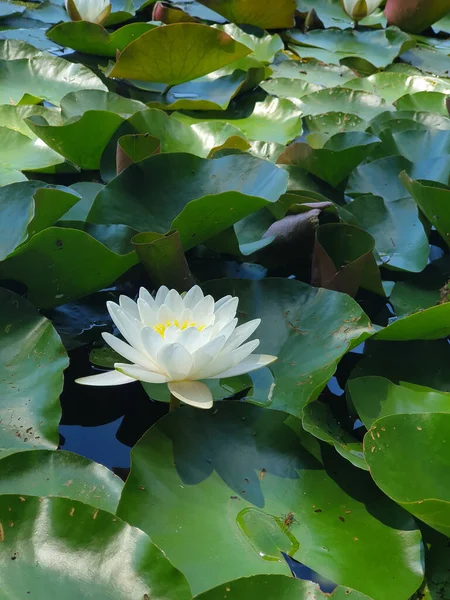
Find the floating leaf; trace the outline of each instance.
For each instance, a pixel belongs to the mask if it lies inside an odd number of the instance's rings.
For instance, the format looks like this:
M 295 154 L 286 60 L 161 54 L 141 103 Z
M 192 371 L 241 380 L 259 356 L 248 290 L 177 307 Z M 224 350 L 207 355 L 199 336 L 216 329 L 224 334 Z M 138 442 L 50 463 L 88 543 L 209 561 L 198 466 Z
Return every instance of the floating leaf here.
M 83 53 L 114 58 L 117 51 L 122 52 L 126 46 L 148 31 L 156 27 L 156 25 L 151 23 L 132 23 L 116 30 L 110 34 L 100 25 L 96 23 L 84 21 L 73 21 L 75 22 L 60 23 L 51 28 L 46 34 L 49 39 L 62 46 L 68 47 Z
M 56 448 L 59 439 L 58 426 L 61 414 L 59 399 L 63 384 L 63 371 L 68 365 L 68 358 L 58 335 L 50 322 L 45 318 L 26 300 L 10 291 L 0 288 L 2 310 L 0 314 L 2 336 L 0 340 L 0 391 L 2 418 L 0 426 L 0 445 L 3 449 L 22 450 L 33 448 Z
M 60 104 L 61 108 L 61 115 L 64 121 L 68 121 L 74 119 L 74 117 L 81 117 L 85 112 L 93 110 L 98 111 L 105 111 L 115 113 L 125 119 L 136 113 L 148 109 L 144 103 L 121 96 L 112 92 L 108 92 L 100 90 L 80 90 L 82 91 L 72 92 L 63 97 Z M 54 125 L 62 123 L 51 123 L 45 114 L 43 115 L 50 124 Z
M 217 280 L 208 283 L 204 288 L 216 298 L 229 294 L 239 297 L 239 315 L 246 321 L 258 317 L 263 320 L 258 332 L 261 352 L 278 356 L 279 360 L 265 370 L 268 376 L 264 384 L 252 394 L 251 400 L 274 410 L 283 410 L 301 418 L 303 407 L 310 401 L 316 399 L 336 369 L 337 363 L 346 352 L 371 335 L 373 331 L 368 319 L 357 304 L 346 295 L 322 289 L 313 288 L 297 281 L 278 278 L 271 278 L 260 281 L 230 280 Z
M 373 149 L 375 144 L 379 143 L 379 139 L 364 132 L 344 132 L 332 136 L 321 149 L 313 149 L 309 144 L 298 142 L 289 146 L 278 158 L 277 163 L 282 164 L 291 164 L 296 165 L 317 176 L 333 186 L 339 185 L 355 168 L 358 164 L 364 160 Z
M 126 600 L 131 596 L 153 600 L 188 600 L 192 597 L 184 575 L 175 569 L 145 533 L 128 525 L 110 513 L 76 501 L 62 498 L 39 498 L 28 496 L 5 495 L 0 497 L 0 520 L 4 532 L 0 568 L 3 592 L 10 598 L 29 595 L 37 600 L 45 600 L 60 593 L 63 588 L 67 600 L 87 600 L 93 597 Z M 48 560 L 48 552 L 54 553 L 57 549 L 58 563 Z
M 0 153 L 0 163 L 3 167 L 11 169 L 30 171 L 34 171 L 46 169 L 55 165 L 64 163 L 64 157 L 39 140 L 33 139 L 19 132 L 9 128 L 0 126 L 0 136 L 1 140 Z
M 422 339 L 425 340 L 432 340 L 446 337 L 450 335 L 450 304 L 445 303 L 395 320 L 376 334 L 376 339 L 383 340 L 401 341 Z
M 221 15 L 231 22 L 254 25 L 263 29 L 278 29 L 291 27 L 294 22 L 294 14 L 296 9 L 295 0 L 279 0 L 275 6 L 270 0 L 198 0 L 203 4 Z
M 28 287 L 27 297 L 36 305 L 42 308 L 56 306 L 96 291 L 112 283 L 138 261 L 135 253 L 120 255 L 115 253 L 83 231 L 56 227 L 50 227 L 32 237 L 30 241 L 23 245 L 9 258 L 0 265 L 0 279 L 9 279 L 21 282 Z
M 37 98 L 37 104 L 42 99 L 58 105 L 63 96 L 70 92 L 85 89 L 107 90 L 105 86 L 97 76 L 85 66 L 71 63 L 62 58 L 54 57 L 44 53 L 38 53 L 35 57 L 12 60 L 0 60 L 0 104 L 19 103 L 26 94 L 31 95 Z
M 0 495 L 10 494 L 27 495 L 41 497 L 46 496 L 67 498 L 85 503 L 100 509 L 114 513 L 117 507 L 123 485 L 122 481 L 107 468 L 71 452 L 47 450 L 33 450 L 16 453 L 0 460 Z
M 246 46 L 252 50 L 252 55 L 255 59 L 264 63 L 270 63 L 278 52 L 284 49 L 284 45 L 279 35 L 271 35 L 259 28 L 249 27 L 239 27 L 233 23 L 227 23 L 227 24 L 214 26 L 218 29 L 225 32 L 234 39 Z
M 340 111 L 341 112 L 355 114 L 365 120 L 369 120 L 386 111 L 393 110 L 393 106 L 387 103 L 380 97 L 374 94 L 344 88 L 338 89 L 333 88 L 316 91 L 304 97 L 296 103 L 301 109 L 304 115 L 318 115 L 323 113 Z
M 89 216 L 89 222 L 125 224 L 139 231 L 153 231 L 157 233 L 165 233 L 173 228 L 178 229 L 184 244 L 191 247 L 224 229 L 256 209 L 276 200 L 286 190 L 287 176 L 282 170 L 267 162 L 247 155 L 229 156 L 212 160 L 205 160 L 192 155 L 175 153 L 156 155 L 132 165 L 106 186 L 96 197 Z M 142 190 L 151 188 L 152 194 L 143 198 Z M 169 173 L 176 173 L 176 180 L 170 177 Z
M 323 466 L 313 455 L 316 442 L 306 439 L 299 420 L 280 412 L 273 412 L 236 403 L 223 403 L 214 411 L 196 411 L 183 408 L 160 420 L 138 443 L 132 453 L 132 470 L 125 485 L 118 511 L 119 515 L 149 533 L 152 538 L 185 573 L 195 594 L 227 582 L 231 577 L 245 577 L 258 574 L 288 574 L 282 551 L 336 582 L 355 587 L 365 593 L 388 600 L 407 600 L 422 580 L 420 535 L 404 512 L 377 492 L 368 475 L 352 467 L 334 454 Z M 283 523 L 289 513 L 294 519 L 288 528 Z
M 173 85 L 191 80 L 216 70 L 250 53 L 250 49 L 236 41 L 227 34 L 205 25 L 194 23 L 177 23 L 170 25 L 157 27 L 140 36 L 137 40 L 128 45 L 120 55 L 114 67 L 109 73 L 109 77 L 119 77 L 138 80 L 151 81 Z
M 331 595 L 323 593 L 317 584 L 281 575 L 256 575 L 252 577 L 233 580 L 197 596 L 196 600 L 223 600 L 225 593 L 228 600 L 258 600 L 264 597 L 269 598 L 282 596 L 284 600 L 370 600 L 368 596 L 347 588 L 338 587 Z

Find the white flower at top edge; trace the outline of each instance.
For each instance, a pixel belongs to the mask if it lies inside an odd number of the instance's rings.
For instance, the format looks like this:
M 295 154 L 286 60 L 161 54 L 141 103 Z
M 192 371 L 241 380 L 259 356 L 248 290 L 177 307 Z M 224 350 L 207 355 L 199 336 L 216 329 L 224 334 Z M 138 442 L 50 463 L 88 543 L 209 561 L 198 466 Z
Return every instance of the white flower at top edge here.
M 382 0 L 341 0 L 341 3 L 346 13 L 355 21 L 359 21 L 371 14 L 374 10 L 380 6 Z
M 102 25 L 108 17 L 111 11 L 111 4 L 109 0 L 65 0 L 65 6 L 68 14 L 72 21 L 77 21 L 81 20 L 96 23 Z
M 119 297 L 119 304 L 108 302 L 106 307 L 125 342 L 106 332 L 102 335 L 108 345 L 131 363 L 115 363 L 113 371 L 76 379 L 79 384 L 103 386 L 124 384 L 139 380 L 143 382 L 167 384 L 172 395 L 185 403 L 201 408 L 211 408 L 213 404 L 212 394 L 207 386 L 199 380 L 230 377 L 250 372 L 270 364 L 276 360 L 275 356 L 252 353 L 259 344 L 259 340 L 246 341 L 261 323 L 259 318 L 238 326 L 236 316 L 238 297 L 226 296 L 215 302 L 211 295 L 204 296 L 200 287 L 195 286 L 182 296 L 175 290 L 162 286 L 154 299 L 146 289 L 141 288 L 137 302 L 125 296 Z

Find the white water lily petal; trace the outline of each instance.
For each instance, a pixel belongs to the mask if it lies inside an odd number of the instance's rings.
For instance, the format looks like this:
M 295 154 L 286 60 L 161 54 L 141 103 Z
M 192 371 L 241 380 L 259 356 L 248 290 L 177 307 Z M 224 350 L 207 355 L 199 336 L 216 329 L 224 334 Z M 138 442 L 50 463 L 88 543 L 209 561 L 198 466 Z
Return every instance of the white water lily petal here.
M 236 315 L 237 308 L 238 304 L 238 298 L 231 298 L 221 306 L 215 311 L 215 323 L 226 323 L 232 320 Z
M 215 304 L 214 308 L 215 312 L 224 304 L 229 301 L 233 297 L 230 295 L 229 295 L 222 297 L 222 298 L 215 302 Z
M 144 298 L 138 298 L 137 305 L 139 313 L 139 317 L 142 323 L 146 326 L 152 326 L 158 324 L 158 307 L 150 305 L 147 302 Z
M 341 3 L 345 11 L 353 20 L 357 21 L 361 20 L 372 13 L 381 4 L 382 0 L 341 0 Z
M 107 308 L 112 319 L 121 334 L 129 344 L 142 351 L 143 349 L 141 342 L 141 337 L 140 333 L 142 328 L 142 323 L 128 315 L 128 313 L 124 312 L 118 305 L 112 302 L 107 302 Z
M 126 312 L 131 316 L 136 319 L 140 319 L 139 311 L 136 303 L 130 297 L 123 295 L 119 295 L 119 306 Z
M 231 351 L 237 348 L 242 344 L 252 335 L 259 325 L 261 321 L 260 319 L 255 319 L 244 324 L 236 328 L 233 333 L 229 338 L 225 346 L 224 350 Z
M 184 303 L 180 295 L 175 289 L 171 289 L 165 299 L 164 303 L 174 314 L 179 315 L 181 314 L 184 308 Z
M 198 302 L 196 306 L 192 310 L 193 316 L 193 320 L 199 324 L 210 324 L 210 318 L 214 312 L 214 300 L 212 296 L 208 295 Z M 208 322 L 204 323 L 206 319 Z
M 127 376 L 115 370 L 112 370 L 107 372 L 79 378 L 75 380 L 75 382 L 82 385 L 99 386 L 106 386 L 121 385 L 129 383 L 135 382 L 135 379 Z
M 195 327 L 189 327 L 180 331 L 178 339 L 178 343 L 182 344 L 188 351 L 192 353 L 196 351 L 202 344 L 202 333 Z
M 165 286 L 161 286 L 158 290 L 155 299 L 155 301 L 158 306 L 161 306 L 164 302 L 169 292 L 169 289 Z
M 220 354 L 208 364 L 202 362 L 198 368 L 194 367 L 192 371 L 191 375 L 193 379 L 202 379 L 213 378 L 217 372 L 221 372 L 227 370 L 233 366 L 233 356 L 229 353 L 224 354 Z
M 214 360 L 218 355 L 220 353 L 226 342 L 226 336 L 221 336 L 213 339 L 193 353 L 193 371 L 199 371 Z
M 175 380 L 184 380 L 190 373 L 193 363 L 193 357 L 181 344 L 174 343 L 163 346 L 158 353 L 156 359 L 158 364 L 160 364 L 163 371 L 166 372 L 170 379 Z
M 157 372 L 159 371 L 156 365 L 149 356 L 137 350 L 133 347 L 109 333 L 107 332 L 103 332 L 102 337 L 107 344 L 124 358 L 143 367 Z
M 215 379 L 232 377 L 247 373 L 267 366 L 277 360 L 276 356 L 257 354 L 251 354 L 239 363 L 227 370 L 210 377 L 208 379 Z
M 141 299 L 146 302 L 149 306 L 151 308 L 155 311 L 158 307 L 158 306 L 155 300 L 147 289 L 143 287 L 141 287 L 139 291 L 139 299 Z
M 168 377 L 160 373 L 156 373 L 142 367 L 138 365 L 133 364 L 119 363 L 115 363 L 114 367 L 118 371 L 123 374 L 136 380 L 137 380 L 149 383 L 165 383 L 168 381 Z
M 195 307 L 204 297 L 203 293 L 200 287 L 196 285 L 189 290 L 186 294 L 183 299 L 185 307 L 191 309 Z
M 198 381 L 179 381 L 175 382 L 169 382 L 168 385 L 171 394 L 181 401 L 185 403 L 198 408 L 207 409 L 211 408 L 213 405 L 213 398 L 210 390 L 205 384 Z
M 164 344 L 164 338 L 151 327 L 144 327 L 141 332 L 141 337 L 142 343 L 146 352 L 156 364 L 157 361 L 156 358 L 158 353 Z

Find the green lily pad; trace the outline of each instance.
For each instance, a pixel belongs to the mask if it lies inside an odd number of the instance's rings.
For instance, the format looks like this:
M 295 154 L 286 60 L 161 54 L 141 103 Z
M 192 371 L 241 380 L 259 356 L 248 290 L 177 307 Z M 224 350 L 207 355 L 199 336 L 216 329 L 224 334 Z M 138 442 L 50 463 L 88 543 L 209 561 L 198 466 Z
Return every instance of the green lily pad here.
M 72 120 L 76 117 L 81 117 L 86 111 L 105 111 L 115 113 L 125 119 L 136 113 L 147 109 L 146 105 L 142 102 L 121 96 L 112 92 L 108 92 L 101 90 L 83 90 L 76 92 L 72 92 L 63 97 L 60 102 L 61 112 L 61 116 L 64 121 Z M 51 123 L 44 113 L 44 117 L 52 125 L 61 123 Z
M 260 87 L 269 94 L 275 96 L 289 98 L 300 98 L 311 93 L 322 89 L 322 86 L 310 83 L 304 80 L 296 78 L 287 78 L 282 77 L 278 78 L 274 78 L 266 81 L 261 84 Z
M 152 108 L 159 108 L 167 110 L 223 110 L 227 108 L 232 98 L 236 96 L 240 91 L 245 83 L 247 78 L 246 72 L 241 70 L 236 70 L 232 73 L 215 79 L 210 79 L 205 77 L 174 86 L 166 93 L 162 94 L 155 94 L 146 98 L 146 105 Z
M 63 385 L 63 371 L 68 365 L 68 358 L 60 339 L 50 321 L 43 317 L 27 300 L 7 290 L 0 288 L 2 310 L 0 315 L 2 335 L 0 343 L 0 380 L 2 411 L 2 421 L 0 425 L 0 447 L 17 451 L 35 448 L 56 448 L 59 440 L 58 427 L 61 414 L 59 398 Z
M 199 113 L 174 113 L 173 118 L 189 125 L 199 124 L 203 122 L 214 123 L 230 124 L 241 130 L 249 140 L 255 140 L 285 144 L 302 134 L 302 112 L 297 105 L 285 98 L 274 98 L 269 96 L 262 101 L 258 101 L 255 97 L 249 96 L 240 101 L 232 102 L 227 111 L 211 111 Z
M 81 196 L 81 199 L 60 218 L 60 221 L 86 221 L 89 212 L 96 196 L 104 186 L 102 184 L 93 182 L 80 182 L 72 185 L 69 189 L 71 189 Z
M 360 287 L 367 289 L 379 295 L 384 296 L 380 273 L 376 263 L 373 251 L 375 245 L 373 237 L 367 232 L 357 226 L 344 223 L 329 223 L 320 226 L 316 231 L 316 239 L 312 263 L 312 280 L 315 285 L 328 289 L 346 293 L 354 297 Z
M 81 168 L 94 170 L 99 169 L 101 156 L 108 142 L 122 123 L 123 119 L 120 115 L 106 111 L 88 110 L 83 115 L 68 123 L 58 126 L 49 125 L 36 117 L 27 118 L 27 123 L 31 130 L 51 148 Z
M 9 128 L 26 136 L 33 139 L 37 137 L 26 124 L 25 118 L 36 115 L 43 117 L 50 125 L 57 125 L 61 124 L 61 113 L 59 109 L 45 107 L 41 105 L 17 105 L 9 104 L 7 105 L 0 105 L 0 126 Z
M 364 470 L 368 470 L 363 451 L 362 443 L 358 441 L 341 427 L 333 416 L 330 407 L 326 404 L 319 401 L 314 401 L 305 406 L 302 419 L 302 423 L 305 430 L 321 440 L 333 445 L 337 452 L 342 456 L 348 460 L 355 466 Z
M 109 76 L 136 80 L 151 81 L 173 85 L 182 83 L 202 76 L 218 69 L 250 53 L 250 49 L 236 41 L 227 34 L 205 25 L 194 23 L 177 23 L 170 25 L 157 27 L 149 31 L 127 46 L 120 55 Z M 161 56 L 166 56 L 166 60 L 160 61 Z
M 190 125 L 181 122 L 174 118 L 171 118 L 161 110 L 155 109 L 148 110 L 137 113 L 130 118 L 129 122 L 137 133 L 146 133 L 160 140 L 162 152 L 172 153 L 177 152 L 184 152 L 207 158 L 213 149 L 223 145 L 232 137 L 240 137 L 245 141 L 244 133 L 238 128 L 224 121 L 196 122 Z M 115 161 L 115 147 L 113 151 Z
M 371 120 L 369 131 L 377 135 L 385 129 L 390 128 L 394 131 L 419 128 L 426 129 L 450 129 L 450 119 L 444 116 L 423 111 L 405 110 L 398 110 L 396 111 L 383 113 Z M 425 92 L 428 94 L 433 94 L 433 92 Z
M 373 334 L 373 330 L 367 317 L 356 303 L 346 295 L 331 291 L 311 287 L 297 281 L 278 278 L 269 278 L 261 281 L 219 280 L 208 282 L 204 287 L 207 292 L 218 298 L 228 294 L 239 297 L 239 316 L 245 321 L 258 317 L 262 319 L 262 324 L 258 330 L 260 345 L 258 351 L 279 357 L 265 372 L 273 376 L 252 393 L 250 400 L 271 409 L 285 411 L 296 416 L 302 417 L 303 407 L 309 402 L 316 399 L 334 373 L 338 362 L 345 353 Z
M 145 533 L 128 525 L 110 513 L 76 501 L 62 498 L 40 498 L 28 496 L 5 495 L 0 497 L 0 520 L 3 532 L 2 555 L 0 563 L 2 590 L 8 598 L 24 597 L 28 594 L 37 600 L 45 600 L 60 593 L 63 588 L 67 600 L 87 600 L 92 597 L 116 600 L 128 600 L 130 596 L 152 600 L 189 600 L 191 596 L 188 584 L 182 573 L 176 570 Z M 57 549 L 58 569 L 53 560 L 48 561 L 48 551 L 53 557 Z
M 346 66 L 325 64 L 316 60 L 303 61 L 286 59 L 271 65 L 274 78 L 281 78 L 300 79 L 312 84 L 326 87 L 343 86 L 347 81 L 354 80 L 355 72 Z
M 234 39 L 246 46 L 252 50 L 252 55 L 255 59 L 264 63 L 270 63 L 278 52 L 284 49 L 284 45 L 279 35 L 276 34 L 272 35 L 259 28 L 245 27 L 239 27 L 233 23 L 228 23 L 224 25 L 216 25 L 215 28 L 225 32 Z
M 352 402 L 361 420 L 367 429 L 371 428 L 378 419 L 393 415 L 404 414 L 429 413 L 442 413 L 450 412 L 450 394 L 426 388 L 422 390 L 411 387 L 412 384 L 396 385 L 387 379 L 376 376 L 367 376 L 350 380 L 347 388 Z
M 316 441 L 303 432 L 300 421 L 283 413 L 235 403 L 221 403 L 215 411 L 197 411 L 184 407 L 163 418 L 144 435 L 132 451 L 132 471 L 126 482 L 118 510 L 119 515 L 147 532 L 166 553 L 174 565 L 182 568 L 195 594 L 225 583 L 232 577 L 246 577 L 258 574 L 288 574 L 281 550 L 332 580 L 386 600 L 407 600 L 422 580 L 420 535 L 404 512 L 377 492 L 366 473 L 355 469 L 335 454 L 323 464 L 313 456 L 319 449 Z M 343 485 L 333 479 L 338 471 Z M 288 527 L 283 521 L 292 513 Z
M 157 24 L 147 23 L 133 23 L 124 26 L 116 30 L 111 34 L 103 27 L 95 23 L 84 21 L 76 21 L 74 22 L 60 23 L 51 28 L 46 34 L 49 39 L 62 46 L 71 48 L 83 53 L 114 58 L 117 51 L 122 52 L 124 48 L 143 34 L 155 28 Z
M 52 166 L 64 163 L 64 157 L 52 149 L 46 144 L 31 138 L 19 132 L 9 128 L 0 126 L 0 137 L 1 141 L 0 152 L 0 164 L 4 167 L 11 169 L 30 171 L 35 171 L 45 169 Z
M 308 13 L 314 8 L 317 16 L 326 28 L 333 27 L 337 27 L 341 29 L 347 29 L 353 25 L 353 21 L 343 9 L 341 3 L 334 0 L 297 0 L 297 6 L 299 11 Z M 377 25 L 385 27 L 387 21 L 380 10 L 376 11 L 359 22 L 363 26 L 373 26 Z
M 24 283 L 28 289 L 27 296 L 37 307 L 48 308 L 59 305 L 94 292 L 112 283 L 138 261 L 134 252 L 122 255 L 117 254 L 83 231 L 74 229 L 50 227 L 33 236 L 30 241 L 23 245 L 12 255 L 0 265 L 0 279 L 10 279 Z
M 254 25 L 263 29 L 279 29 L 291 27 L 294 22 L 294 15 L 296 8 L 295 0 L 280 0 L 275 4 L 269 0 L 198 0 L 205 6 L 223 16 L 228 20 L 234 23 Z
M 321 115 L 310 116 L 306 116 L 304 120 L 307 127 L 311 133 L 307 136 L 307 140 L 310 145 L 316 148 L 320 148 L 324 146 L 329 139 L 336 134 L 351 131 L 365 131 L 368 125 L 366 121 L 360 117 L 354 114 L 339 112 L 328 112 Z
M 419 92 L 412 94 L 407 94 L 401 97 L 396 101 L 396 105 L 399 110 L 426 111 L 442 115 L 443 116 L 448 117 L 448 111 L 446 105 L 446 98 L 448 97 L 448 93 L 442 93 L 438 91 L 426 91 L 424 92 Z
M 17 15 L 23 13 L 26 7 L 6 2 L 1 1 L 0 4 L 0 18 L 8 17 L 13 15 Z
M 39 100 L 46 100 L 57 106 L 61 99 L 69 92 L 84 89 L 106 90 L 105 86 L 97 76 L 85 66 L 68 62 L 64 59 L 52 56 L 45 53 L 38 53 L 35 57 L 11 60 L 6 59 L 0 60 L 0 104 L 19 103 L 25 95 L 32 95 Z
M 8 256 L 21 244 L 34 234 L 52 225 L 75 204 L 79 201 L 80 196 L 68 188 L 62 186 L 54 187 L 38 181 L 27 181 L 15 183 L 0 189 L 0 260 L 4 260 Z
M 8 185 L 14 183 L 28 180 L 24 174 L 17 170 L 6 167 L 0 164 L 0 187 Z
M 420 219 L 415 202 L 409 198 L 400 198 L 395 200 L 385 199 L 378 196 L 364 195 L 346 205 L 346 209 L 352 213 L 357 218 L 359 225 L 375 239 L 375 248 L 379 258 L 379 263 L 388 268 L 399 269 L 419 273 L 426 267 L 429 255 L 429 245 L 427 236 Z
M 317 584 L 281 575 L 255 575 L 251 577 L 233 580 L 197 596 L 195 600 L 221 600 L 225 597 L 229 600 L 258 600 L 262 598 L 281 597 L 285 600 L 371 600 L 368 596 L 349 588 L 337 587 L 331 595 L 323 593 Z
M 436 77 L 448 77 L 449 73 L 448 55 L 447 55 L 429 47 L 421 46 L 417 46 L 401 54 L 401 60 L 419 69 L 423 72 L 428 73 Z
M 387 72 L 380 72 L 365 78 L 357 78 L 346 83 L 344 87 L 372 93 L 380 96 L 390 104 L 407 95 L 414 95 L 418 92 L 422 94 L 437 93 L 450 93 L 450 82 L 442 80 L 438 78 L 430 77 L 411 76 L 403 73 Z M 397 105 L 400 110 L 428 110 L 425 108 L 414 108 L 411 106 L 404 106 L 401 102 Z
M 431 340 L 443 338 L 450 335 L 450 304 L 445 303 L 437 306 L 432 307 L 392 321 L 388 326 L 378 332 L 375 337 L 379 340 L 401 341 L 422 339 L 425 340 Z
M 71 452 L 47 450 L 42 449 L 22 452 L 18 452 L 0 460 L 0 495 L 6 494 L 27 495 L 41 497 L 61 497 L 79 501 L 97 508 L 114 513 L 118 504 L 123 485 L 122 481 L 107 468 Z
M 300 167 L 313 174 L 333 186 L 338 186 L 369 154 L 379 142 L 378 138 L 364 132 L 344 132 L 336 134 L 329 139 L 321 149 L 315 149 L 306 143 L 298 142 L 291 145 L 281 154 L 276 163 L 281 164 L 292 164 Z
M 450 499 L 448 482 L 449 462 L 448 454 L 442 451 L 442 447 L 447 441 L 450 428 L 450 412 L 422 413 L 411 414 L 398 414 L 384 417 L 377 420 L 366 435 L 364 441 L 365 456 L 373 479 L 384 492 L 411 513 L 435 529 L 448 536 L 450 532 Z
M 450 131 L 446 130 L 430 130 L 426 129 L 420 130 L 401 131 L 393 132 L 386 128 L 380 135 L 382 142 L 382 146 L 377 148 L 377 152 L 387 155 L 400 155 L 415 163 L 421 160 L 425 157 L 429 160 L 439 158 L 446 155 L 450 155 Z
M 155 155 L 130 166 L 106 186 L 97 196 L 88 217 L 89 222 L 125 224 L 139 231 L 151 231 L 163 234 L 174 228 L 179 229 L 184 242 L 190 247 L 228 227 L 247 214 L 270 202 L 275 202 L 286 189 L 287 177 L 285 173 L 270 163 L 247 155 L 229 156 L 212 160 L 206 160 L 192 155 L 175 153 Z M 142 197 L 142 190 L 151 187 L 153 191 L 151 196 Z M 176 180 L 168 175 L 176 172 Z M 215 215 L 220 205 L 220 212 Z
M 304 115 L 317 115 L 332 111 L 333 112 L 341 112 L 355 114 L 365 120 L 369 120 L 386 111 L 393 110 L 393 106 L 375 94 L 342 88 L 338 89 L 333 88 L 318 91 L 305 96 L 297 102 Z
M 390 27 L 386 29 L 359 31 L 350 29 L 343 31 L 332 29 L 322 30 L 318 29 L 305 33 L 295 30 L 288 30 L 287 35 L 289 40 L 295 44 L 317 48 L 325 50 L 334 55 L 338 61 L 350 57 L 363 59 L 378 68 L 382 68 L 393 62 L 396 57 L 406 51 L 413 43 L 409 36 L 395 27 Z
M 411 194 L 419 207 L 428 220 L 437 230 L 445 242 L 450 246 L 450 208 L 449 204 L 450 194 L 450 188 L 444 186 L 436 182 L 427 182 L 415 181 L 409 177 L 406 173 L 402 173 L 401 178 L 402 182 Z

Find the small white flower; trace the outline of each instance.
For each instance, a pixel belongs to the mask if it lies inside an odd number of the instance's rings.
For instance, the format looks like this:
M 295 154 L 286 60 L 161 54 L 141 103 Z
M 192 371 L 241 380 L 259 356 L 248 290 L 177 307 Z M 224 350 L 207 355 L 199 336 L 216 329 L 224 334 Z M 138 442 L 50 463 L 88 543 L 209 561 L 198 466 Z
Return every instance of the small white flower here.
M 381 4 L 382 0 L 341 0 L 341 3 L 346 13 L 355 21 L 359 21 L 371 14 L 377 7 Z
M 204 296 L 200 287 L 195 286 L 182 297 L 176 290 L 161 286 L 154 299 L 146 289 L 141 288 L 137 302 L 125 296 L 119 297 L 119 304 L 108 302 L 107 307 L 112 319 L 126 342 L 119 339 L 108 333 L 102 333 L 107 344 L 132 364 L 116 363 L 113 371 L 77 379 L 77 383 L 89 385 L 120 385 L 138 380 L 151 383 L 167 383 L 171 394 L 183 402 L 201 408 L 211 408 L 213 404 L 212 394 L 207 386 L 198 380 L 230 377 L 253 371 L 274 362 L 278 357 L 251 353 L 259 346 L 259 340 L 245 342 L 254 332 L 260 323 L 259 318 L 238 326 L 236 316 L 238 297 L 226 296 L 215 302 L 212 296 Z
M 65 0 L 65 7 L 72 21 L 79 21 L 81 20 L 96 23 L 102 25 L 107 19 L 111 11 L 111 5 L 109 0 Z

